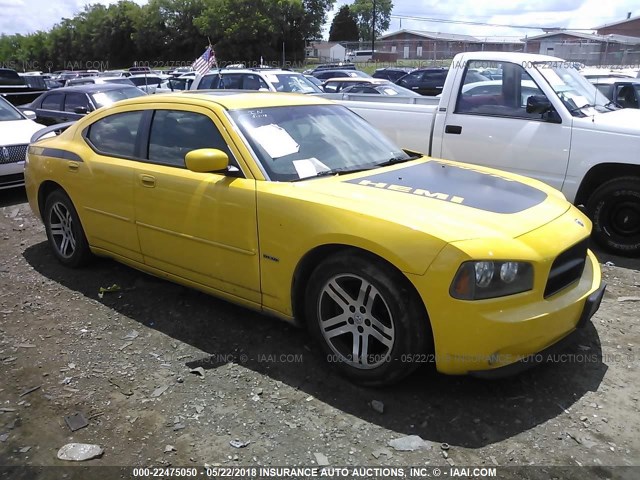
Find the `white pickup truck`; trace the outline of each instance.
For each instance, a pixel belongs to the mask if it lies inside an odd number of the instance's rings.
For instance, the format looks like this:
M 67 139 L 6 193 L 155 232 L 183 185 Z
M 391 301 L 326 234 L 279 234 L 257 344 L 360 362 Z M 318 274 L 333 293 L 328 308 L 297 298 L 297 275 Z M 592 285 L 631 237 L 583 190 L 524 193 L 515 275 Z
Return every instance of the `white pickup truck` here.
M 634 256 L 640 255 L 640 109 L 619 109 L 577 72 L 572 64 L 557 58 L 532 54 L 493 52 L 471 52 L 456 55 L 439 98 L 409 97 L 402 99 L 372 95 L 325 95 L 344 104 L 396 141 L 400 146 L 436 157 L 461 161 L 514 172 L 539 179 L 562 191 L 575 205 L 583 205 L 594 224 L 593 237 L 602 246 L 619 254 Z M 472 83 L 464 81 L 469 71 L 492 73 L 486 81 Z

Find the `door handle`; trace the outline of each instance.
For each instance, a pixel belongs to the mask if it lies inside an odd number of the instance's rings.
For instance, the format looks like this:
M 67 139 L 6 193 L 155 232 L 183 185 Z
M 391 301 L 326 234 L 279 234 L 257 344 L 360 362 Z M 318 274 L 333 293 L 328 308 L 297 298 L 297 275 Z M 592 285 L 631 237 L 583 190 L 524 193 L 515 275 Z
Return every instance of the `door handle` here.
M 154 188 L 155 186 L 155 177 L 146 174 L 141 174 L 140 177 L 139 176 L 142 186 L 149 188 Z
M 462 130 L 462 126 L 454 125 L 446 125 L 445 128 L 445 133 L 450 134 L 461 134 Z
M 73 172 L 77 172 L 79 169 L 79 163 L 77 162 L 71 161 L 67 163 L 68 169 Z

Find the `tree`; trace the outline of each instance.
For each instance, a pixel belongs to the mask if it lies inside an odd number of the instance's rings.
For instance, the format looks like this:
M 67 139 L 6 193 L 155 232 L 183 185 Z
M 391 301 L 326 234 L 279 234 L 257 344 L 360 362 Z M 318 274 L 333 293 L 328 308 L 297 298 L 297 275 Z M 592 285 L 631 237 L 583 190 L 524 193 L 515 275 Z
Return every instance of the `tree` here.
M 352 14 L 348 5 L 343 5 L 334 18 L 330 29 L 329 40 L 334 42 L 343 41 L 359 41 L 359 31 L 357 22 Z
M 295 60 L 304 58 L 305 40 L 316 38 L 320 35 L 326 14 L 333 4 L 335 0 L 208 0 L 207 5 L 201 15 L 193 20 L 201 33 L 210 37 L 215 46 L 216 54 L 223 63 L 258 62 L 261 58 L 265 61 L 279 61 L 282 57 L 282 49 L 284 43 L 286 59 Z
M 377 38 L 382 32 L 388 29 L 390 22 L 390 17 L 393 6 L 392 0 L 354 0 L 350 8 L 351 12 L 356 18 L 360 34 L 360 39 L 364 41 L 369 41 L 373 38 Z M 372 38 L 372 24 L 373 4 L 375 2 L 375 32 Z

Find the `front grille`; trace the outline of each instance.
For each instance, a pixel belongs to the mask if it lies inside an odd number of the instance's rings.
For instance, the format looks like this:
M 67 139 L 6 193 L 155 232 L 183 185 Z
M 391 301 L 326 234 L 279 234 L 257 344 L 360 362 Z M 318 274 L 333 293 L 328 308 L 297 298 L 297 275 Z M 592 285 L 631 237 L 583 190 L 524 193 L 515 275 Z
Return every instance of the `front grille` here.
M 25 145 L 20 145 L 0 146 L 0 164 L 4 164 L 15 163 L 20 162 L 25 160 L 26 153 L 28 145 L 24 144 Z
M 0 175 L 0 189 L 24 185 L 24 175 L 21 173 L 17 173 L 19 174 Z
M 544 299 L 557 293 L 580 279 L 585 266 L 588 244 L 588 238 L 562 252 L 555 260 L 552 265 L 544 293 Z

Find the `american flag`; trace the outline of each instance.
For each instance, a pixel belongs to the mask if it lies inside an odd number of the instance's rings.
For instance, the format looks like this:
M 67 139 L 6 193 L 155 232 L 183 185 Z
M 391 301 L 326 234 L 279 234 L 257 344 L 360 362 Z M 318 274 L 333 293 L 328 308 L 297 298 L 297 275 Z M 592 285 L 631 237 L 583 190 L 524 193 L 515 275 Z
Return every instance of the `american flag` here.
M 216 60 L 215 53 L 212 47 L 210 45 L 199 58 L 193 63 L 191 69 L 199 73 L 203 74 L 207 73 L 212 66 L 216 64 Z

